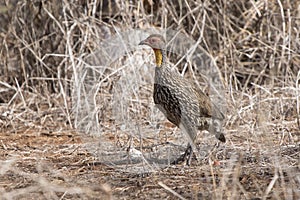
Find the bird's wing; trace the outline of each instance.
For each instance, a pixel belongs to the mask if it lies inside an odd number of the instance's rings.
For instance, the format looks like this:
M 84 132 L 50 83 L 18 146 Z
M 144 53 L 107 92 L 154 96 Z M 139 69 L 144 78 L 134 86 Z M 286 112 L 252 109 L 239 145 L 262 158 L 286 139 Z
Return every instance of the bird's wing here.
M 198 89 L 194 88 L 193 89 L 195 90 L 194 95 L 195 93 L 198 102 L 199 112 L 204 117 L 211 117 L 212 115 L 212 106 L 211 101 L 207 95 L 205 93 Z
M 196 91 L 194 92 L 198 101 L 199 109 L 199 114 L 200 112 L 203 117 L 210 117 L 220 119 L 224 119 L 224 115 L 223 114 L 219 109 L 204 92 L 199 89 L 195 88 L 192 88 Z

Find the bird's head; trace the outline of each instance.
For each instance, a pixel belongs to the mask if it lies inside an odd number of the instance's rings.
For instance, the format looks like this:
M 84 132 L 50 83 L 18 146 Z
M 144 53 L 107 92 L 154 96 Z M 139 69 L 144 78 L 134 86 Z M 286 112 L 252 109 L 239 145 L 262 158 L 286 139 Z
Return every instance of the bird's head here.
M 158 34 L 153 34 L 151 35 L 147 38 L 146 39 L 141 41 L 139 44 L 140 45 L 147 45 L 151 47 L 153 49 L 157 49 L 164 50 L 165 48 L 165 41 L 163 36 Z
M 166 46 L 165 41 L 163 36 L 158 34 L 152 34 L 147 38 L 139 43 L 139 45 L 147 45 L 151 47 L 154 51 L 156 59 L 156 63 L 159 68 L 162 64 L 164 60 L 162 59 L 165 59 L 164 56 L 165 44 Z

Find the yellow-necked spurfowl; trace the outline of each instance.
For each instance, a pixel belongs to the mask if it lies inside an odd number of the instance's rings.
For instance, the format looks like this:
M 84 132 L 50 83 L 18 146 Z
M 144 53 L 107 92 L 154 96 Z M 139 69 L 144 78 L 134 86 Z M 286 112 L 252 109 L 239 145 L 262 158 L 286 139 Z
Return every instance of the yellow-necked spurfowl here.
M 196 88 L 187 80 L 182 77 L 178 72 L 171 69 L 166 60 L 166 44 L 162 35 L 154 34 L 139 43 L 139 45 L 147 45 L 151 47 L 155 53 L 156 63 L 154 83 L 154 90 L 153 94 L 154 102 L 161 112 L 165 115 L 167 119 L 178 127 L 182 129 L 187 133 L 189 140 L 189 145 L 183 159 L 189 153 L 188 165 L 190 162 L 193 150 L 193 143 L 197 134 L 197 130 L 207 130 L 216 136 L 216 138 L 223 142 L 226 141 L 225 137 L 220 128 L 224 116 L 220 110 L 213 104 L 208 96 L 200 90 Z M 173 162 L 177 164 L 177 161 Z

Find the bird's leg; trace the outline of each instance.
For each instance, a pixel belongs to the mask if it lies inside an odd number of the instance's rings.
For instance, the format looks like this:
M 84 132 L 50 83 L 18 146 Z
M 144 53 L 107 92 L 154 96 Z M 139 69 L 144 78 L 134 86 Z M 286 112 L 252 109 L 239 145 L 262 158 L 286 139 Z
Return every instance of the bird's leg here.
M 193 149 L 190 144 L 189 145 L 186 150 L 185 154 L 187 154 L 188 158 L 186 162 L 187 165 L 190 166 L 192 158 L 194 154 L 193 153 Z
M 193 155 L 194 155 L 193 152 L 192 146 L 189 144 L 186 149 L 184 153 L 185 154 L 183 154 L 177 159 L 170 164 L 177 164 L 182 162 L 186 160 L 186 164 L 189 166 L 190 166 Z

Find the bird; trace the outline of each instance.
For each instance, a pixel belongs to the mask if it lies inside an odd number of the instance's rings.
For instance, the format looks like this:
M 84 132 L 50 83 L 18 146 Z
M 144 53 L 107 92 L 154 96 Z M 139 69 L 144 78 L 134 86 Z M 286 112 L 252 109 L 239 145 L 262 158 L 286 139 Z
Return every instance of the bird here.
M 159 34 L 151 34 L 150 36 L 140 42 L 139 45 L 147 45 L 153 49 L 155 56 L 156 67 L 155 67 L 153 95 L 154 103 L 169 121 L 184 131 L 187 135 L 189 144 L 185 152 L 178 160 L 174 161 L 174 165 L 185 159 L 189 155 L 187 162 L 190 166 L 192 155 L 195 150 L 194 142 L 196 138 L 198 129 L 199 131 L 206 130 L 215 135 L 218 140 L 225 143 L 226 141 L 224 134 L 222 132 L 222 122 L 225 118 L 223 113 L 218 108 L 202 90 L 194 86 L 191 82 L 180 75 L 178 71 L 172 70 L 167 61 L 166 46 L 166 42 L 163 36 Z

